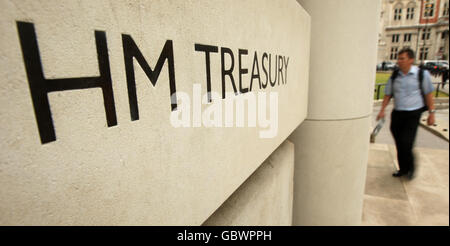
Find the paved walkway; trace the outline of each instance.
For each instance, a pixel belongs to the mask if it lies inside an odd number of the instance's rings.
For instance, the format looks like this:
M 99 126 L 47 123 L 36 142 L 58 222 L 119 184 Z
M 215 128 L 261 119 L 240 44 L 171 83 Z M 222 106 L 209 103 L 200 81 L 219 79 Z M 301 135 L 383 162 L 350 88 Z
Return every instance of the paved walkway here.
M 405 178 L 396 178 L 391 175 L 397 167 L 395 146 L 386 144 L 371 144 L 370 149 L 365 191 L 362 222 L 362 225 L 369 226 L 398 226 L 431 225 L 449 226 L 449 151 L 447 150 L 424 148 L 416 148 L 415 150 L 418 163 L 416 178 L 410 181 Z
M 390 114 L 387 114 L 385 125 L 376 138 L 376 143 L 370 145 L 369 159 L 367 173 L 362 220 L 362 225 L 378 226 L 440 225 L 449 226 L 449 141 L 433 134 L 423 127 L 419 127 L 414 151 L 417 159 L 417 167 L 416 178 L 410 181 L 405 178 L 396 178 L 391 175 L 398 167 L 394 143 L 389 131 L 389 123 Z M 448 109 L 444 110 L 439 110 L 435 117 L 448 126 Z M 380 107 L 374 107 L 372 124 L 375 125 L 375 119 Z M 390 112 L 393 106 L 389 106 L 386 112 Z

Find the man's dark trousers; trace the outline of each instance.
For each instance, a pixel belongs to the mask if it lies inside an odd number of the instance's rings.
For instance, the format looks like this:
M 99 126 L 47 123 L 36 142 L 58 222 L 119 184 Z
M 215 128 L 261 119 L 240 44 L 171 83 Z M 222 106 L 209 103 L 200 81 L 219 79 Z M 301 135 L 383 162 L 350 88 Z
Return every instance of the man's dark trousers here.
M 414 158 L 412 150 L 413 148 L 418 126 L 423 109 L 420 109 L 412 111 L 401 111 L 393 110 L 391 117 L 391 124 L 390 129 L 395 141 L 397 150 L 397 157 L 401 173 L 405 174 L 409 172 L 414 172 Z

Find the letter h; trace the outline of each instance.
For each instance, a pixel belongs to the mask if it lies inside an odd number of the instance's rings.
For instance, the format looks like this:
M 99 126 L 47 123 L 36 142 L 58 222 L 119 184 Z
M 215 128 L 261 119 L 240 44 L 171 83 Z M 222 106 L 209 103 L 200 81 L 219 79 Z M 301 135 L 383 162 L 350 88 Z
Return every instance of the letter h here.
M 48 93 L 58 91 L 81 89 L 96 88 L 98 87 L 102 89 L 105 110 L 108 127 L 117 125 L 117 121 L 115 107 L 109 61 L 108 51 L 105 32 L 101 31 L 95 31 L 96 45 L 100 76 L 96 77 L 65 78 L 61 79 L 46 79 L 44 76 L 36 35 L 33 23 L 22 22 L 18 21 L 17 24 L 22 52 L 26 70 L 37 123 L 42 144 L 55 141 L 56 137 L 48 97 Z

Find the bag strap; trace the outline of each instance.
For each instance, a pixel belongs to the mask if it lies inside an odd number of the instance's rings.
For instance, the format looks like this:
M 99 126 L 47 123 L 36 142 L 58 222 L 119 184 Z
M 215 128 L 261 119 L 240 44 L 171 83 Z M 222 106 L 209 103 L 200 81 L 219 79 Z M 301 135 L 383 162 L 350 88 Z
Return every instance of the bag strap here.
M 427 110 L 428 108 L 427 103 L 426 105 L 426 100 L 425 95 L 423 89 L 424 70 L 421 66 L 419 69 L 419 76 L 418 74 L 419 80 L 419 85 L 423 101 L 425 109 Z
M 422 84 L 423 86 L 423 82 L 424 72 L 422 68 L 420 68 L 419 71 L 419 76 L 418 74 L 419 80 L 419 84 L 422 95 L 424 95 L 423 89 Z
M 395 69 L 391 75 L 390 80 L 391 78 L 391 85 L 392 95 L 392 99 L 394 96 L 394 82 L 396 78 L 397 78 L 399 73 L 399 69 Z

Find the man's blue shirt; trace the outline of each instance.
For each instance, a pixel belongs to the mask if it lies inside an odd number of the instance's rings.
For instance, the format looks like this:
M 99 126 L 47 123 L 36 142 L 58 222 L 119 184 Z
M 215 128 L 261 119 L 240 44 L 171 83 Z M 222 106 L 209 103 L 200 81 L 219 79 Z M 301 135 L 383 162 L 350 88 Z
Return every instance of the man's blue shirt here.
M 419 87 L 419 68 L 416 66 L 412 66 L 409 71 L 406 75 L 400 70 L 395 80 L 394 85 L 394 106 L 395 110 L 407 111 L 411 111 L 419 109 L 425 106 L 423 97 L 421 91 Z M 426 70 L 424 70 L 422 87 L 425 95 L 433 92 L 434 88 L 432 84 L 431 79 L 430 73 Z M 392 82 L 390 78 L 385 88 L 385 95 L 392 96 Z

